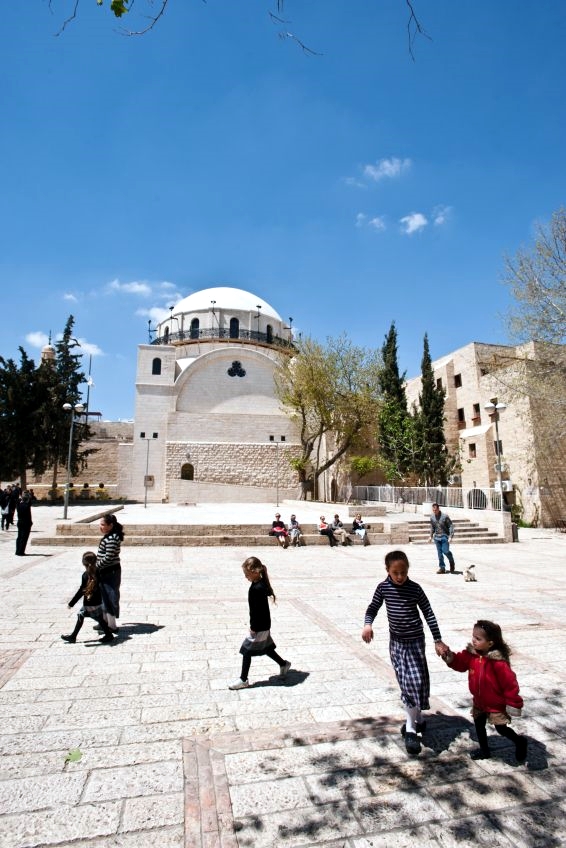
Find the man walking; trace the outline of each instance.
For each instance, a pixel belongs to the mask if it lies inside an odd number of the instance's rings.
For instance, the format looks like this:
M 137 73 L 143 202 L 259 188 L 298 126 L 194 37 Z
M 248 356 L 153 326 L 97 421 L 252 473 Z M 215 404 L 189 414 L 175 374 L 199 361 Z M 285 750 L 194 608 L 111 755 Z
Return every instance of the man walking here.
M 454 533 L 454 526 L 448 515 L 441 512 L 438 503 L 433 503 L 432 507 L 433 513 L 430 519 L 431 529 L 431 533 L 429 541 L 434 541 L 436 546 L 439 565 L 438 574 L 445 574 L 446 570 L 444 556 L 448 559 L 450 567 L 450 573 L 455 573 L 455 563 L 453 555 L 450 550 L 449 544 L 452 540 Z

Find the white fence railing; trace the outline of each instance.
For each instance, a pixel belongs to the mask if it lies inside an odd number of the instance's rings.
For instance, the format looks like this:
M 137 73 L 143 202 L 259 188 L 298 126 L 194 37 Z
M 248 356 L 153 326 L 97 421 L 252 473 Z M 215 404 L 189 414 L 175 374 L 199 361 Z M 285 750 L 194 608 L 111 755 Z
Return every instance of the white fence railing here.
M 389 504 L 401 511 L 427 503 L 436 502 L 441 506 L 483 510 L 488 509 L 501 511 L 502 504 L 500 491 L 490 488 L 420 487 L 366 486 L 354 486 L 352 490 L 352 499 L 363 502 L 377 502 Z M 509 506 L 504 502 L 503 509 L 508 510 Z

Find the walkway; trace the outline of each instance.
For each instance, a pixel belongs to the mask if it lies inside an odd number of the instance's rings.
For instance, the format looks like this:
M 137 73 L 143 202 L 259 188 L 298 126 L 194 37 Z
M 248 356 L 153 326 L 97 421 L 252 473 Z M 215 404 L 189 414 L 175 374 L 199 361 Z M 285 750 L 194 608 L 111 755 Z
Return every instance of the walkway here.
M 273 633 L 282 655 L 293 662 L 287 681 L 280 683 L 268 658 L 253 661 L 250 689 L 232 693 L 226 685 L 239 674 L 238 648 L 247 624 L 246 583 L 239 567 L 247 551 L 229 548 L 125 548 L 121 636 L 112 646 L 100 645 L 87 622 L 76 645 L 63 644 L 59 635 L 70 630 L 76 614 L 65 606 L 79 583 L 81 569 L 78 549 L 29 547 L 27 558 L 14 557 L 14 530 L 0 536 L 0 574 L 4 612 L 0 646 L 0 844 L 5 848 L 146 848 L 286 848 L 315 845 L 330 848 L 404 848 L 408 846 L 503 846 L 525 848 L 565 845 L 566 799 L 565 656 L 566 650 L 566 536 L 549 531 L 522 531 L 519 545 L 454 547 L 458 569 L 475 562 L 478 583 L 465 583 L 461 575 L 437 576 L 433 546 L 407 546 L 414 577 L 429 595 L 446 641 L 455 648 L 464 647 L 477 617 L 497 619 L 515 650 L 514 664 L 526 703 L 525 717 L 513 724 L 531 740 L 527 765 L 517 766 L 508 743 L 492 733 L 493 759 L 471 762 L 469 702 L 465 677 L 445 668 L 427 641 L 434 699 L 423 751 L 418 760 L 408 760 L 399 731 L 403 715 L 388 658 L 385 616 L 377 617 L 375 643 L 369 648 L 359 639 L 364 611 L 383 569 L 384 547 L 277 549 L 273 544 L 252 552 L 266 560 L 279 602 L 273 611 Z M 119 515 L 124 524 L 178 522 L 180 510 L 195 523 L 250 519 L 271 523 L 274 506 L 220 505 L 211 507 L 129 506 Z M 34 532 L 50 531 L 62 510 L 36 508 Z M 285 504 L 279 509 L 285 519 L 293 509 L 306 522 L 319 505 Z M 90 510 L 83 506 L 70 509 L 73 521 Z

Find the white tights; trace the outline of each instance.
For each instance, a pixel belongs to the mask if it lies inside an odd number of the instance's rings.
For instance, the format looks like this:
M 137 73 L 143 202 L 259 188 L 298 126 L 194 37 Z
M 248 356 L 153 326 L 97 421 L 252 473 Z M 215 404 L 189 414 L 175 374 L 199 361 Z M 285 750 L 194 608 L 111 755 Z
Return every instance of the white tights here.
M 416 733 L 416 726 L 417 722 L 420 723 L 422 718 L 421 711 L 419 707 L 411 707 L 405 706 L 406 716 L 406 733 Z

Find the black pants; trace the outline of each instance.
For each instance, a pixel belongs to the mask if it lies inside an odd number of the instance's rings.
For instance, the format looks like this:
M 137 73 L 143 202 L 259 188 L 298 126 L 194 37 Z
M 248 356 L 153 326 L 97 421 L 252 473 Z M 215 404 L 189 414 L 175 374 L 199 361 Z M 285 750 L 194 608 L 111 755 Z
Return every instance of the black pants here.
M 487 713 L 480 713 L 474 720 L 475 727 L 479 745 L 482 751 L 488 751 L 489 747 L 487 738 L 486 725 L 488 716 Z M 507 738 L 516 745 L 516 744 L 520 737 L 507 725 L 495 725 L 496 731 L 501 735 Z
M 242 665 L 241 678 L 243 681 L 247 680 L 249 672 L 251 665 L 252 655 L 243 656 Z M 272 659 L 280 666 L 284 665 L 284 661 L 276 652 L 274 648 L 266 651 L 265 655 Z
M 16 555 L 22 556 L 25 555 L 26 546 L 31 532 L 31 527 L 27 526 L 26 525 L 22 526 L 18 523 L 18 533 L 16 541 Z
M 338 544 L 334 536 L 333 531 L 329 528 L 325 528 L 327 529 L 322 529 L 318 532 L 322 535 L 326 535 L 328 537 L 330 546 L 334 546 Z

